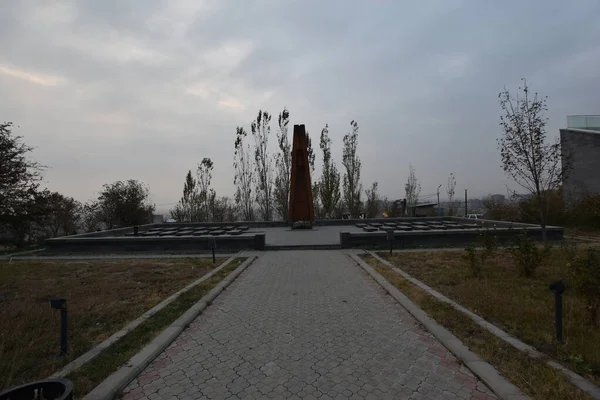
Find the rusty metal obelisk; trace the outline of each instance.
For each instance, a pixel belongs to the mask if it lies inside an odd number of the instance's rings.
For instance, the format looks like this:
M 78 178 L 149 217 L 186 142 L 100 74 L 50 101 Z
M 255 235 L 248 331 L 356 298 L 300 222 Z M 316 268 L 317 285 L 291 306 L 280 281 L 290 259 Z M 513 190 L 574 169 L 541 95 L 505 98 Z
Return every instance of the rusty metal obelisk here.
M 306 221 L 309 225 L 304 227 L 310 227 L 314 218 L 314 208 L 312 194 L 312 189 L 310 175 L 310 168 L 308 160 L 307 143 L 308 143 L 306 134 L 305 125 L 294 125 L 293 135 L 292 158 L 290 183 L 289 210 L 288 218 L 293 224 L 302 221 Z

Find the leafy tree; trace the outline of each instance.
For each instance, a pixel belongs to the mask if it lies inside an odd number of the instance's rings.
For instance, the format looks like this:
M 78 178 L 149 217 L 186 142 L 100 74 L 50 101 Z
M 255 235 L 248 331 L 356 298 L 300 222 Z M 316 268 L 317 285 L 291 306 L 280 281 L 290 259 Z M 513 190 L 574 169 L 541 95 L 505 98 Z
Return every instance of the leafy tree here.
M 596 230 L 600 230 L 600 194 L 587 193 L 579 197 L 576 203 L 569 208 L 568 217 L 563 221 L 580 228 L 584 228 Z M 553 209 L 551 204 L 551 209 Z
M 486 218 L 489 219 L 503 221 L 513 221 L 517 222 L 521 220 L 521 215 L 518 203 L 509 201 L 501 202 L 495 201 L 491 194 L 482 199 L 482 203 L 486 210 Z
M 593 327 L 598 326 L 598 311 L 600 308 L 600 257 L 596 249 L 590 247 L 586 251 L 576 255 L 567 265 L 567 269 L 569 276 L 569 283 L 584 300 L 586 304 L 586 308 L 589 314 L 589 322 Z
M 233 165 L 235 170 L 234 183 L 236 188 L 235 193 L 235 202 L 242 220 L 247 221 L 254 221 L 254 199 L 252 195 L 252 187 L 255 179 L 254 172 L 254 165 L 250 153 L 250 146 L 243 141 L 247 136 L 247 132 L 241 127 L 237 127 L 235 144 L 234 161 Z
M 27 234 L 31 233 L 32 225 L 39 224 L 46 213 L 47 199 L 48 192 L 40 190 L 41 172 L 44 167 L 38 163 L 30 160 L 26 157 L 33 149 L 22 142 L 22 137 L 12 135 L 12 122 L 0 123 L 0 227 L 13 233 L 16 238 L 17 245 L 23 245 Z
M 370 189 L 366 189 L 365 192 L 367 198 L 366 201 L 366 212 L 367 218 L 376 218 L 379 213 L 379 205 L 380 199 L 379 195 L 377 191 L 378 187 L 378 182 L 373 182 L 373 183 Z
M 129 180 L 127 181 L 119 181 L 109 184 L 104 184 L 97 201 L 97 210 L 100 222 L 104 223 L 109 229 L 116 227 L 123 227 L 148 223 L 152 222 L 152 214 L 155 208 L 149 201 L 149 190 L 147 186 L 135 180 Z
M 547 109 L 547 97 L 540 97 L 536 92 L 532 97 L 527 82 L 523 78 L 523 86 L 518 89 L 524 93 L 520 96 L 511 94 L 507 89 L 499 93 L 498 97 L 502 112 L 500 125 L 503 131 L 502 135 L 498 140 L 498 146 L 500 151 L 503 171 L 509 176 L 520 186 L 529 192 L 538 204 L 539 214 L 539 220 L 542 230 L 543 241 L 547 240 L 546 230 L 548 211 L 549 194 L 560 185 L 564 175 L 568 172 L 570 166 L 569 157 L 565 157 L 566 162 L 561 166 L 561 147 L 559 139 L 552 143 L 547 143 L 546 126 L 548 120 L 544 114 Z
M 216 196 L 215 192 L 211 187 L 212 171 L 214 167 L 214 164 L 210 158 L 203 158 L 197 169 L 197 195 L 199 203 L 200 213 L 200 221 L 211 221 L 211 209 L 210 205 Z
M 61 233 L 65 235 L 73 234 L 76 230 L 81 216 L 81 204 L 72 198 L 64 196 L 57 192 L 53 192 L 48 197 L 48 213 L 45 219 L 47 228 L 50 230 L 52 237 L 58 237 Z
M 274 200 L 276 212 L 286 221 L 288 217 L 289 200 L 290 186 L 291 160 L 291 145 L 288 136 L 288 126 L 290 119 L 290 113 L 285 107 L 279 115 L 278 120 L 279 131 L 277 136 L 279 151 L 275 159 L 276 171 L 276 175 L 274 185 Z
M 213 222 L 232 222 L 236 220 L 235 211 L 235 206 L 232 202 L 228 197 L 214 197 L 211 202 L 211 213 Z
M 102 226 L 99 209 L 99 203 L 96 201 L 91 201 L 84 204 L 81 210 L 80 224 L 82 229 L 86 232 L 93 232 L 99 230 Z
M 352 218 L 356 218 L 360 212 L 362 186 L 360 182 L 361 162 L 357 155 L 358 135 L 358 124 L 355 120 L 351 121 L 352 132 L 345 135 L 343 139 L 344 144 L 343 149 L 342 163 L 345 169 L 345 173 L 343 177 L 343 194 L 346 207 Z
M 185 179 L 183 193 L 182 197 L 175 207 L 170 210 L 171 217 L 179 222 L 197 222 L 201 220 L 201 205 L 199 199 L 197 187 L 197 183 L 192 174 L 191 169 L 187 174 Z
M 273 195 L 272 160 L 268 152 L 268 141 L 270 133 L 270 127 L 271 115 L 266 111 L 259 110 L 256 120 L 251 123 L 251 131 L 255 141 L 255 158 L 257 175 L 256 184 L 256 200 L 258 204 L 259 213 L 262 220 L 267 221 L 272 220 L 273 208 Z
M 325 125 L 320 136 L 320 147 L 323 154 L 323 160 L 322 175 L 320 180 L 318 183 L 318 192 L 320 200 L 321 200 L 322 212 L 325 218 L 333 218 L 341 198 L 340 187 L 340 174 L 338 172 L 331 154 L 331 139 L 329 136 L 328 125 Z
M 415 216 L 416 207 L 421 190 L 421 186 L 416 177 L 414 167 L 409 163 L 409 176 L 406 184 L 405 185 L 405 197 L 406 201 L 407 209 L 411 216 Z
M 312 140 L 308 131 L 306 131 L 307 141 L 307 148 L 308 160 L 310 168 L 311 177 L 312 177 L 315 169 L 315 161 L 316 157 L 312 144 Z
M 319 184 L 318 180 L 314 177 L 315 167 L 315 162 L 316 156 L 312 144 L 312 140 L 308 131 L 306 131 L 307 139 L 307 148 L 308 158 L 310 169 L 310 176 L 311 180 L 313 205 L 314 209 L 315 215 L 319 215 L 322 214 L 320 210 L 321 208 L 319 202 Z

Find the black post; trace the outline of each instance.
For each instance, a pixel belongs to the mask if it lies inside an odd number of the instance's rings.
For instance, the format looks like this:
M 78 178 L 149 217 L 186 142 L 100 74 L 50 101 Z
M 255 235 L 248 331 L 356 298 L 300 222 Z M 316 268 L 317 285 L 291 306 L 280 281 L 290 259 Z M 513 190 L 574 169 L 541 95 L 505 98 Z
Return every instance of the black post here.
M 387 231 L 387 238 L 389 242 L 390 248 L 390 256 L 392 255 L 393 245 L 394 235 L 394 231 L 395 230 L 391 229 Z
M 563 316 L 563 294 L 566 288 L 562 280 L 554 282 L 550 285 L 550 289 L 555 295 L 555 318 L 556 334 L 556 338 L 558 342 L 563 343 L 564 339 Z
M 67 312 L 66 299 L 58 298 L 51 298 L 50 301 L 52 308 L 60 310 L 60 355 L 63 356 L 68 353 L 68 319 Z
M 468 214 L 468 202 L 467 193 L 467 189 L 465 189 L 465 206 L 464 204 L 465 212 L 465 216 L 463 217 L 467 218 Z
M 66 304 L 60 310 L 61 323 L 60 346 L 60 355 L 65 356 L 68 351 L 68 320 Z
M 212 244 L 212 254 L 213 264 L 216 263 L 215 249 L 216 247 L 216 239 L 213 239 Z
M 564 339 L 563 336 L 563 299 L 562 295 L 557 294 L 555 297 L 555 307 L 556 329 L 556 336 L 558 341 L 562 343 Z
M 138 236 L 138 225 L 134 225 L 134 236 Z

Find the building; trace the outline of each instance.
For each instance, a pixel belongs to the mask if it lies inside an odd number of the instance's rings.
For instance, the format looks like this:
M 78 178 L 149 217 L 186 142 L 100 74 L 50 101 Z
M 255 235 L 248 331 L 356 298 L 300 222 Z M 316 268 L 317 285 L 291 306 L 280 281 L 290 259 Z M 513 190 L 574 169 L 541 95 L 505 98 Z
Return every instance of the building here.
M 576 116 L 567 116 L 567 129 L 560 129 L 560 137 L 562 152 L 562 166 L 570 165 L 570 167 L 563 180 L 563 197 L 566 203 L 574 201 L 583 194 L 587 193 L 600 194 L 600 115 Z
M 409 216 L 410 215 L 418 217 L 432 216 L 436 215 L 436 210 L 433 208 L 437 207 L 437 203 L 420 203 L 412 207 L 408 207 Z

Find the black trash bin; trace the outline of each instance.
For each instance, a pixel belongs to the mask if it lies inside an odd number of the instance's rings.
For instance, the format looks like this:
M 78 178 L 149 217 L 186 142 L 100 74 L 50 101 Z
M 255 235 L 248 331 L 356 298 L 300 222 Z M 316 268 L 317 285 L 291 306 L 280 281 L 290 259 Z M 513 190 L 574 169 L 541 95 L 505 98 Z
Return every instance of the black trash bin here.
M 73 385 L 71 381 L 64 379 L 47 379 L 18 386 L 0 394 L 0 400 L 35 400 L 39 399 L 50 400 L 72 400 Z

